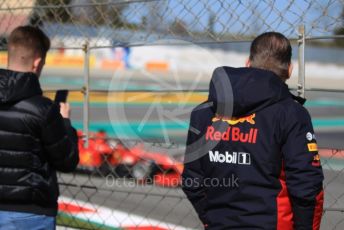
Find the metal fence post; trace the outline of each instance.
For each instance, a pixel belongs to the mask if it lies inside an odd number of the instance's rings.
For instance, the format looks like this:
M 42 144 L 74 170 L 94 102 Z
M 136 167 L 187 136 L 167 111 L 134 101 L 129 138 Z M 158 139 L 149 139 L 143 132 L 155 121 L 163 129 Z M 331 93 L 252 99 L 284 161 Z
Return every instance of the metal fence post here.
M 305 27 L 304 25 L 300 25 L 298 29 L 298 83 L 297 92 L 298 96 L 305 98 L 305 55 Z
M 83 46 L 84 56 L 84 85 L 82 89 L 83 94 L 84 98 L 83 105 L 83 127 L 84 139 L 85 147 L 88 147 L 89 143 L 89 96 L 90 98 L 89 91 L 89 82 L 90 78 L 89 61 L 89 45 L 87 41 Z

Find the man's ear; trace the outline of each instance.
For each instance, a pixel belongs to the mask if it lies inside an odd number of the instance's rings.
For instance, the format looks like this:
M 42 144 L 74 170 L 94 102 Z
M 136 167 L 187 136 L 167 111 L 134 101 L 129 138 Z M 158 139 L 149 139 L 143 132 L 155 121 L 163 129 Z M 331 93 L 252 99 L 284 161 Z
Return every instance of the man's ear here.
M 35 57 L 33 62 L 32 71 L 32 72 L 36 74 L 40 71 L 41 66 L 41 62 L 44 60 L 40 57 Z
M 288 79 L 291 77 L 293 69 L 294 65 L 293 67 L 292 61 L 288 66 Z
M 251 63 L 249 58 L 247 58 L 245 64 L 246 67 L 251 67 Z

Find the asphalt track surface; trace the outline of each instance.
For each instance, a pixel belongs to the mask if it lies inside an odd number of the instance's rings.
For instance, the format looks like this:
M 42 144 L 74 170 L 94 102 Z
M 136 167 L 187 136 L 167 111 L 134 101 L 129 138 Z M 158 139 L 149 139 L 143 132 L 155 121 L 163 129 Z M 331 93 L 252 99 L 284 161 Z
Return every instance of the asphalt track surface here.
M 137 185 L 135 186 L 131 183 L 124 183 L 120 180 L 116 180 L 118 184 L 108 184 L 106 178 L 95 175 L 88 175 L 74 174 L 68 175 L 64 174 L 59 177 L 61 193 L 62 195 L 76 199 L 81 200 L 138 215 L 195 229 L 202 229 L 201 225 L 191 205 L 185 198 L 183 192 L 179 189 L 164 188 L 152 185 Z M 344 102 L 344 95 L 337 93 L 329 93 L 309 92 L 306 97 L 312 102 L 317 102 L 312 104 L 308 108 L 313 119 L 319 122 L 315 126 L 317 138 L 320 147 L 327 147 L 344 149 L 344 126 L 342 122 L 344 118 L 344 106 L 339 103 L 338 107 L 334 102 Z M 344 194 L 343 190 L 344 184 L 344 166 L 340 165 L 339 169 L 334 170 L 328 169 L 325 170 L 325 207 L 328 208 L 324 215 L 321 229 L 344 229 L 344 213 L 337 209 L 344 209 Z M 114 123 L 137 123 L 142 121 L 144 115 L 149 108 L 149 104 L 135 104 L 125 107 L 125 120 L 118 120 Z M 91 105 L 90 114 L 91 124 L 103 124 L 103 126 L 112 128 L 109 124 L 109 117 L 107 105 Z M 186 129 L 185 124 L 188 125 L 189 114 L 185 113 L 177 117 L 184 122 L 180 129 L 168 130 L 168 134 L 180 143 L 185 142 Z M 72 88 L 79 87 L 80 82 L 82 82 L 81 73 L 72 71 L 68 73 L 52 72 L 52 74 L 59 74 L 66 79 L 53 84 L 57 88 L 66 88 L 66 84 L 71 78 L 79 78 L 76 85 L 67 85 Z M 72 109 L 72 118 L 75 123 L 80 126 L 82 118 L 82 108 L 79 103 L 74 103 Z M 152 88 L 156 88 L 156 84 L 142 79 L 137 81 L 132 84 L 134 90 L 147 85 Z M 147 119 L 145 124 L 151 124 L 157 121 L 159 117 L 158 111 L 153 111 Z M 167 113 L 175 108 L 176 102 L 162 104 L 163 110 Z M 108 77 L 105 73 L 101 73 L 98 80 L 103 80 L 105 86 Z M 185 107 L 189 112 L 196 105 L 190 105 Z M 205 88 L 208 83 L 202 83 L 199 88 Z M 330 103 L 321 103 L 325 101 L 330 101 Z

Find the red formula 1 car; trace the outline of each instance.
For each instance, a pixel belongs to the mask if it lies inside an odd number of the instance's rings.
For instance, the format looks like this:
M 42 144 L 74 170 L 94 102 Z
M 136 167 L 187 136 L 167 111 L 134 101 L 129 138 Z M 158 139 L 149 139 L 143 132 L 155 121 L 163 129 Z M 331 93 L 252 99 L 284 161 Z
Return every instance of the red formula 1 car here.
M 108 141 L 107 136 L 105 132 L 99 132 L 92 135 L 87 148 L 85 146 L 82 138 L 79 139 L 79 150 L 80 162 L 78 167 L 79 171 L 90 173 L 97 173 L 103 176 L 111 174 L 118 177 L 126 177 L 133 178 L 141 182 L 152 183 L 162 186 L 175 187 L 179 186 L 181 181 L 181 175 L 183 168 L 183 164 L 165 153 L 148 151 L 145 148 L 143 143 L 135 144 L 129 147 L 118 140 L 112 141 Z M 78 132 L 79 137 L 82 137 L 82 132 Z
M 93 135 L 89 142 L 89 146 L 85 148 L 85 144 L 83 139 L 83 135 L 81 131 L 78 131 L 79 141 L 78 145 L 79 149 L 79 157 L 80 159 L 78 167 L 80 171 L 90 172 L 94 172 L 98 170 L 101 170 L 108 157 L 108 156 L 112 154 L 113 150 L 106 140 L 106 133 L 102 132 L 99 132 Z

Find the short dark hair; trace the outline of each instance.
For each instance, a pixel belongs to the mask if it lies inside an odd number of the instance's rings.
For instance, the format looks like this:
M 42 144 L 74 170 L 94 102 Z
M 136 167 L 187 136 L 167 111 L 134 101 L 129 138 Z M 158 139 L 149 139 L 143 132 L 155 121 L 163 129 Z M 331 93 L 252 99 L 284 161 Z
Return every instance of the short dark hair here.
M 254 39 L 251 45 L 249 60 L 250 58 L 251 67 L 259 68 L 272 71 L 273 72 L 284 80 L 289 79 L 289 66 L 291 62 L 292 50 L 290 42 L 283 34 L 276 32 L 267 32 L 260 35 Z
M 31 26 L 19 26 L 13 30 L 9 36 L 8 40 L 8 44 L 9 56 L 11 55 L 11 51 L 17 48 L 23 48 L 28 51 L 34 55 L 38 54 L 39 55 L 43 57 L 45 57 L 45 56 L 48 51 L 50 47 L 50 40 L 41 29 Z

